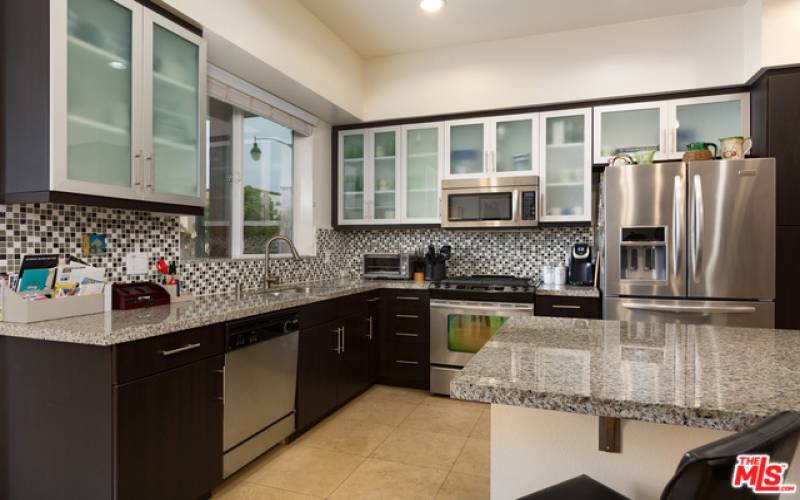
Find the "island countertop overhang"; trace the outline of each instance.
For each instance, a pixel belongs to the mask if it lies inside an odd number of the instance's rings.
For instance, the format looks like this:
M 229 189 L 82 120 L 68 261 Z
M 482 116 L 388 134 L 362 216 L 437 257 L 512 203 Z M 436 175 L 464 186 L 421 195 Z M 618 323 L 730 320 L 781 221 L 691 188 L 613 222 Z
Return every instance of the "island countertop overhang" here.
M 800 411 L 800 335 L 799 331 L 669 324 L 630 323 L 618 321 L 530 317 L 510 319 L 451 383 L 451 395 L 459 399 L 650 422 L 734 431 L 743 429 L 763 417 L 784 410 Z

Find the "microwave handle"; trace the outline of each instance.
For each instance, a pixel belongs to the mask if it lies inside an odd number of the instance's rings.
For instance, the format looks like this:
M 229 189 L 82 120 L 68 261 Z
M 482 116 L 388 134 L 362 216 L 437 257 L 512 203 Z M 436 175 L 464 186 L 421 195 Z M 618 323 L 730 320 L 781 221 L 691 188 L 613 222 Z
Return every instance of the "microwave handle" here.
M 522 205 L 521 200 L 522 194 L 520 190 L 517 189 L 513 191 L 512 200 L 512 208 L 513 218 L 514 222 L 522 222 Z

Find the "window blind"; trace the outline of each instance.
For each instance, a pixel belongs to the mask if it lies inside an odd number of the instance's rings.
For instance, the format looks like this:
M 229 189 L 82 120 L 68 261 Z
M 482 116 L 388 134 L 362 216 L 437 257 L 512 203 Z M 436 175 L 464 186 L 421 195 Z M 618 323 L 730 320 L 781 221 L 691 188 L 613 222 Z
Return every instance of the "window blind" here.
M 228 103 L 242 110 L 264 117 L 292 130 L 302 136 L 311 136 L 315 125 L 320 121 L 316 117 L 289 103 L 213 65 L 209 65 L 208 72 L 207 94 L 211 97 Z

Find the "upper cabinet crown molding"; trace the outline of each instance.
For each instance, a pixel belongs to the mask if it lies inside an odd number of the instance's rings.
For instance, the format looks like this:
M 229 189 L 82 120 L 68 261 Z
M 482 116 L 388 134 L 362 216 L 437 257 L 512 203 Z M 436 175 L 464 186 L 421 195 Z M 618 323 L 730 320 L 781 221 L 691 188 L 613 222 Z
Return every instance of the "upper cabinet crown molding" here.
M 205 125 L 206 45 L 201 36 L 132 0 L 37 0 L 30 2 L 14 2 L 7 9 L 3 27 L 27 32 L 44 40 L 38 51 L 25 61 L 14 58 L 14 68 L 5 79 L 5 101 L 17 93 L 28 100 L 3 111 L 10 123 L 21 123 L 18 129 L 6 132 L 7 147 L 4 155 L 2 197 L 8 202 L 69 200 L 69 202 L 200 214 L 205 203 Z M 0 50 L 10 55 L 31 41 L 21 37 Z M 47 153 L 28 159 L 26 151 L 34 148 Z M 41 100 L 50 104 L 45 108 L 31 103 Z

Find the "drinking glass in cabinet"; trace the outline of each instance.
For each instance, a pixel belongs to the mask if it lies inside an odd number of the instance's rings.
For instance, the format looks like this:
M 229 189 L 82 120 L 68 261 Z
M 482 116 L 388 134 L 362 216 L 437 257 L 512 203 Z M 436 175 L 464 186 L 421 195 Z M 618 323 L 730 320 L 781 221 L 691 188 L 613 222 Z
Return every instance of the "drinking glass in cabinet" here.
M 496 128 L 496 172 L 509 172 L 528 171 L 532 169 L 531 161 L 532 151 L 532 122 L 529 118 L 525 120 L 498 122 Z
M 450 128 L 450 174 L 478 174 L 484 171 L 483 159 L 484 131 L 483 124 L 469 124 L 465 125 L 455 125 Z
M 406 199 L 407 203 L 406 216 L 411 219 L 434 218 L 438 216 L 439 169 L 438 128 L 408 130 L 406 137 L 407 156 L 406 161 Z
M 395 215 L 395 193 L 396 165 L 395 149 L 396 135 L 394 131 L 374 133 L 374 219 L 393 219 Z
M 706 142 L 713 143 L 719 148 L 719 138 L 742 135 L 742 116 L 741 101 L 737 99 L 728 101 L 688 104 L 676 106 L 677 151 L 682 152 L 687 151 L 687 145 L 694 142 Z
M 117 186 L 131 186 L 132 138 L 132 11 L 116 2 L 100 2 L 89 0 L 68 0 L 67 93 L 67 178 L 75 180 Z
M 197 124 L 199 111 L 199 46 L 155 24 L 153 28 L 153 147 L 155 171 L 154 187 L 156 192 L 193 196 L 198 192 L 199 137 Z
M 659 108 L 625 110 L 615 111 L 604 111 L 601 115 L 601 153 L 603 157 L 644 150 L 660 151 L 660 137 L 661 133 L 660 116 L 661 112 Z

